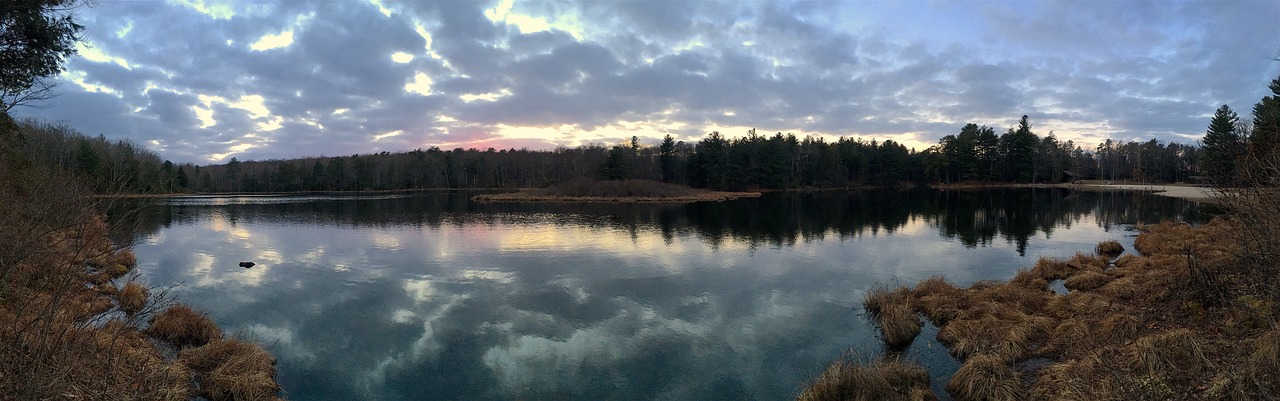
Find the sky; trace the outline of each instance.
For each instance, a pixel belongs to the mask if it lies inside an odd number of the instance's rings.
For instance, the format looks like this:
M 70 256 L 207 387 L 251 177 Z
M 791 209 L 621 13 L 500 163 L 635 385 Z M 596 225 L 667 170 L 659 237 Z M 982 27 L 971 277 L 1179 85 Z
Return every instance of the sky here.
M 35 108 L 15 108 L 14 115 L 67 124 L 85 134 L 135 142 L 172 161 L 215 165 L 231 159 L 258 160 L 408 151 L 418 148 L 540 148 L 619 143 L 633 136 L 654 145 L 666 134 L 691 143 L 715 130 L 733 138 L 753 129 L 835 139 L 894 140 L 921 151 L 970 122 L 994 127 L 999 134 L 1028 114 L 1035 133 L 1073 141 L 1087 149 L 1106 139 L 1196 142 L 1217 106 L 1226 104 L 1246 118 L 1280 69 L 1280 1 L 800 1 L 484 1 L 394 2 L 390 0 L 235 2 L 180 0 L 176 1 L 104 1 L 75 11 L 87 38 L 58 79 L 57 96 Z

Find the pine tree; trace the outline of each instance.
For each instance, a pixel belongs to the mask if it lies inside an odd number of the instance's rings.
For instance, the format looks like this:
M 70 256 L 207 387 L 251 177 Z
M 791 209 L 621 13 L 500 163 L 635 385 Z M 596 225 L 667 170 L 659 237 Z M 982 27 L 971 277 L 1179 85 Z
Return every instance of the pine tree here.
M 1249 138 L 1250 148 L 1253 156 L 1262 159 L 1280 152 L 1280 76 L 1271 82 L 1269 86 L 1274 95 L 1264 97 L 1253 107 L 1253 131 Z
M 1226 186 L 1233 185 L 1236 175 L 1236 166 L 1243 149 L 1242 139 L 1236 127 L 1239 121 L 1238 115 L 1226 105 L 1222 105 L 1215 113 L 1210 122 L 1203 141 L 1202 171 L 1215 185 Z

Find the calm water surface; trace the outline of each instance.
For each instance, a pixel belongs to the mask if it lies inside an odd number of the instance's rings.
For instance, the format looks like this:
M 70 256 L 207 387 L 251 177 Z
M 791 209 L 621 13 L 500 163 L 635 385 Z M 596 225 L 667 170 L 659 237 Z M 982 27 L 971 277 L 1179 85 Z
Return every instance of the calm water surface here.
M 1196 222 L 1203 217 L 1195 203 L 1131 192 L 1081 193 L 1054 189 L 982 191 L 830 192 L 807 194 L 775 194 L 735 202 L 648 206 L 602 205 L 475 204 L 466 192 L 364 197 L 179 197 L 145 209 L 136 251 L 143 280 L 156 287 L 176 286 L 169 294 L 207 312 L 229 332 L 264 342 L 279 359 L 279 380 L 292 400 L 410 399 L 759 400 L 790 400 L 829 363 L 850 349 L 868 358 L 882 353 L 876 332 L 859 312 L 863 293 L 874 286 L 909 284 L 936 274 L 962 285 L 985 279 L 1005 279 L 1040 256 L 1070 256 L 1108 238 L 1132 244 L 1131 224 L 1171 219 Z M 933 371 L 935 388 L 940 389 L 956 365 L 927 331 L 907 353 Z M 249 270 L 236 266 L 240 260 L 259 263 Z

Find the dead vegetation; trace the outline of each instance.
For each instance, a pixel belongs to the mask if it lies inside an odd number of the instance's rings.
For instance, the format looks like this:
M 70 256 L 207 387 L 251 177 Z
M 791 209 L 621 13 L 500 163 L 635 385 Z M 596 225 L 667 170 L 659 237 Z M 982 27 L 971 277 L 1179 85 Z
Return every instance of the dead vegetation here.
M 97 198 L 73 177 L 58 171 L 37 167 L 24 160 L 11 144 L 15 134 L 13 122 L 0 112 L 0 254 L 0 399 L 33 400 L 59 399 L 122 400 L 188 400 L 197 395 L 193 383 L 202 390 L 210 386 L 203 381 L 192 381 L 194 369 L 160 349 L 144 322 L 169 304 L 164 291 L 154 291 L 129 278 L 118 288 L 115 283 L 138 263 L 132 252 L 111 240 L 111 233 L 100 212 L 110 198 Z M 207 339 L 221 336 L 215 324 L 198 314 L 204 322 L 175 324 L 192 333 L 180 338 Z M 276 393 L 254 392 L 235 393 L 237 400 L 272 399 Z M 274 370 L 257 370 L 270 373 L 245 382 L 261 383 L 264 377 L 274 382 Z M 153 332 L 166 333 L 167 316 Z M 270 357 L 259 348 L 255 358 Z M 265 388 L 253 383 L 251 388 Z
M 864 307 L 880 330 L 884 341 L 891 349 L 903 349 L 910 345 L 916 336 L 920 333 L 922 326 L 920 319 L 912 308 L 910 291 L 903 288 L 891 291 L 883 288 L 877 288 L 870 291 L 864 300 Z
M 153 317 L 146 331 L 148 335 L 180 347 L 189 346 L 201 346 L 212 340 L 223 337 L 219 327 L 204 314 L 196 311 L 185 305 L 173 305 Z
M 936 276 L 909 288 L 881 288 L 869 292 L 863 303 L 891 349 L 910 343 L 914 339 L 888 328 L 921 315 L 940 327 L 937 337 L 962 364 L 945 387 L 957 400 L 1084 400 L 1107 399 L 1158 400 L 1242 400 L 1275 399 L 1280 390 L 1280 313 L 1272 286 L 1257 284 L 1273 278 L 1259 276 L 1271 268 L 1244 263 L 1252 260 L 1232 236 L 1240 232 L 1233 220 L 1222 219 L 1197 227 L 1172 222 L 1142 226 L 1134 247 L 1142 255 L 1123 255 L 1113 262 L 1099 243 L 1099 255 L 1078 254 L 1068 260 L 1040 259 L 1032 268 L 1018 270 L 1008 282 L 978 282 L 966 288 L 958 288 Z M 1069 292 L 1055 295 L 1047 283 L 1060 279 Z M 905 318 L 900 310 L 914 311 Z M 857 367 L 840 367 L 851 372 Z
M 274 358 L 259 346 L 234 339 L 216 339 L 201 346 L 182 351 L 179 358 L 194 374 L 199 384 L 198 394 L 213 401 L 248 400 L 273 400 L 281 390 L 275 380 L 276 371 Z
M 928 373 L 922 368 L 895 358 L 882 359 L 867 364 L 857 363 L 851 355 L 847 355 L 828 366 L 826 370 L 797 397 L 797 401 L 928 401 L 937 399 L 930 389 Z
M 1108 240 L 1100 243 L 1095 247 L 1095 252 L 1100 255 L 1104 255 L 1112 257 L 1118 256 L 1124 252 L 1124 246 L 1117 241 L 1113 240 Z

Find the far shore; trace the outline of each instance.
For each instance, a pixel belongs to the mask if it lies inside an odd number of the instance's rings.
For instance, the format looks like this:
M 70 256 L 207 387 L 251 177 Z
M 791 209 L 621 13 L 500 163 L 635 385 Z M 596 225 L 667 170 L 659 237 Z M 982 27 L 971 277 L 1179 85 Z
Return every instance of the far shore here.
M 608 203 L 682 203 L 706 201 L 723 201 L 744 198 L 757 197 L 766 192 L 804 192 L 873 189 L 878 187 L 834 187 L 822 188 L 767 189 L 747 192 L 729 192 L 713 191 L 676 197 L 610 197 L 600 196 L 588 197 L 540 195 L 528 193 L 528 188 L 515 192 L 479 195 L 472 198 L 478 201 L 495 202 L 571 202 Z M 1000 188 L 1062 188 L 1087 191 L 1147 191 L 1157 195 L 1199 202 L 1212 202 L 1215 190 L 1209 187 L 1189 184 L 1160 184 L 1126 183 L 1107 184 L 1103 181 L 1087 181 L 1082 183 L 1032 184 L 988 183 L 931 184 L 932 188 L 952 190 L 966 190 Z M 413 189 L 332 191 L 261 192 L 244 192 L 222 193 L 210 192 L 188 193 L 96 195 L 94 197 L 144 198 L 196 197 L 262 196 L 339 195 L 404 194 L 423 192 L 477 192 L 511 190 L 510 188 L 417 188 Z
M 476 195 L 472 199 L 481 202 L 539 202 L 562 203 L 681 203 L 704 202 L 716 202 L 732 200 L 742 198 L 750 198 L 762 196 L 760 192 L 730 192 L 710 191 L 671 197 L 611 196 L 577 196 L 543 195 L 531 193 L 527 191 L 520 192 Z
M 941 189 L 976 189 L 999 188 L 1061 188 L 1085 191 L 1147 191 L 1157 195 L 1199 202 L 1209 202 L 1213 200 L 1214 188 L 1189 184 L 1158 184 L 1136 183 L 1107 183 L 1107 181 L 1085 181 L 1078 183 L 1029 184 L 992 183 L 966 183 L 931 185 L 931 187 Z

